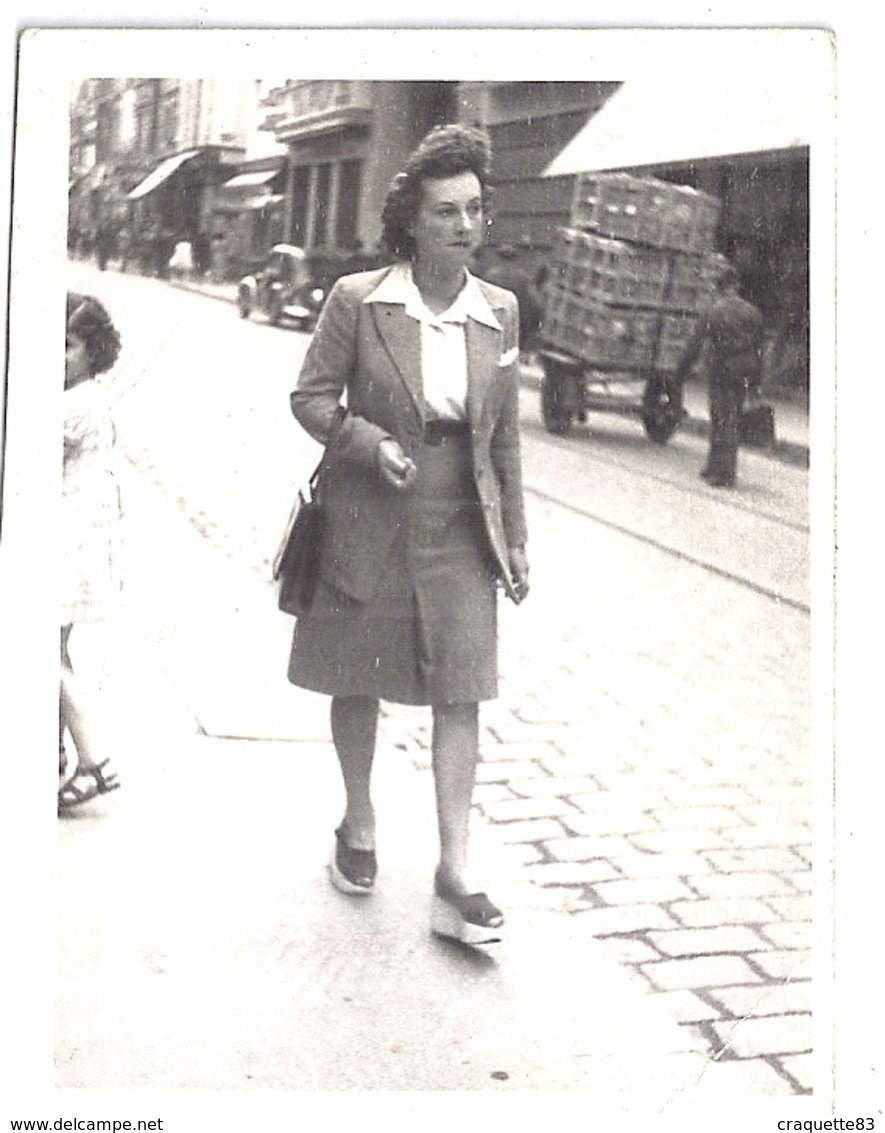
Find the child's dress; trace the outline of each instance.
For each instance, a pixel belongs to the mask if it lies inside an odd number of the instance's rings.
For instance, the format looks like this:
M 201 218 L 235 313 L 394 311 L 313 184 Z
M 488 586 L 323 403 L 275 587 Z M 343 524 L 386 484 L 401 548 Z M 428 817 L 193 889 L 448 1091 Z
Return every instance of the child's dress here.
M 103 621 L 111 615 L 119 603 L 121 591 L 121 509 L 118 483 L 114 472 L 115 436 L 107 386 L 91 378 L 64 391 L 64 464 L 63 468 L 61 625 Z

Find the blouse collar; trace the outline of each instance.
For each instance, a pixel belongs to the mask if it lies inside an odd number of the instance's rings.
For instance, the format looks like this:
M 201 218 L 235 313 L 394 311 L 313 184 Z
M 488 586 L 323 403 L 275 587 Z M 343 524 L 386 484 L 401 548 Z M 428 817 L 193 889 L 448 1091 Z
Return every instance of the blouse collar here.
M 465 284 L 449 308 L 439 315 L 434 315 L 426 306 L 414 281 L 411 266 L 405 262 L 399 262 L 393 266 L 373 291 L 364 299 L 365 303 L 381 302 L 403 305 L 407 315 L 421 322 L 450 323 L 464 323 L 468 317 L 494 329 L 501 330 L 501 325 L 479 285 L 478 279 L 467 270 Z

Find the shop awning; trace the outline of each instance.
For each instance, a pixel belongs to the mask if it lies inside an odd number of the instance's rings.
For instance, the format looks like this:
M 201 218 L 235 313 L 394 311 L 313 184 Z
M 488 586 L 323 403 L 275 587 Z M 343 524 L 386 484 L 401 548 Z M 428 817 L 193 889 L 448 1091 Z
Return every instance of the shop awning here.
M 545 177 L 653 166 L 663 166 L 713 158 L 809 147 L 813 134 L 834 115 L 832 104 L 826 100 L 832 78 L 824 68 L 808 66 L 813 60 L 786 49 L 782 42 L 773 42 L 753 43 L 752 54 L 739 51 L 713 58 L 704 55 L 661 73 L 626 81 L 543 171 Z
M 166 181 L 169 177 L 187 161 L 196 156 L 200 151 L 196 149 L 177 154 L 164 160 L 138 185 L 128 194 L 128 200 L 138 199 L 153 191 Z
M 213 211 L 225 213 L 236 213 L 258 211 L 266 207 L 278 204 L 284 200 L 284 194 L 259 193 L 235 199 L 220 199 L 213 205 Z
M 258 187 L 266 184 L 279 174 L 279 170 L 253 171 L 238 174 L 223 183 L 223 189 L 242 189 Z

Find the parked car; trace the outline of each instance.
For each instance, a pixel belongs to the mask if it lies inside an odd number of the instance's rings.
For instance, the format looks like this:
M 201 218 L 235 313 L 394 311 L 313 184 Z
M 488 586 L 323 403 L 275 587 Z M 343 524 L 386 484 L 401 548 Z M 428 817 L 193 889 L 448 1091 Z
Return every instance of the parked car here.
M 244 276 L 238 284 L 238 310 L 241 318 L 249 318 L 253 311 L 260 311 L 273 326 L 285 320 L 297 324 L 301 330 L 313 330 L 331 284 L 324 276 L 318 276 L 312 268 L 310 258 L 303 248 L 289 244 L 277 244 L 271 250 L 263 267 L 255 273 Z

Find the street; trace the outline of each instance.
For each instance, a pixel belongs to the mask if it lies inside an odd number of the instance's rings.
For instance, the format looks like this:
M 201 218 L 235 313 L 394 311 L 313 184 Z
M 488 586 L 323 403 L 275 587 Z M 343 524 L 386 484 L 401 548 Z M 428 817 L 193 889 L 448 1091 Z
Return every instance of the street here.
M 661 1036 L 671 1088 L 747 1094 L 804 1094 L 814 1088 L 816 1037 L 829 1020 L 812 1018 L 811 741 L 808 472 L 742 449 L 737 493 L 717 493 L 697 478 L 706 450 L 705 438 L 682 431 L 665 447 L 649 444 L 637 419 L 595 417 L 563 439 L 551 437 L 541 427 L 537 391 L 522 392 L 523 450 L 533 591 L 523 607 L 501 607 L 501 697 L 483 708 L 482 761 L 475 800 L 483 847 L 521 894 L 514 919 L 562 949 L 557 927 L 589 949 L 588 983 L 625 980 L 624 1002 L 648 1003 L 662 1022 Z M 239 318 L 233 305 L 159 281 L 71 262 L 68 285 L 105 300 L 123 336 L 123 353 L 116 369 L 118 441 L 135 501 L 172 512 L 228 563 L 231 579 L 249 576 L 252 589 L 236 609 L 219 614 L 214 665 L 187 666 L 212 620 L 211 593 L 200 594 L 198 575 L 183 567 L 194 588 L 173 592 L 177 548 L 155 547 L 157 590 L 130 609 L 130 625 L 144 635 L 179 695 L 175 706 L 151 721 L 153 735 L 171 728 L 165 771 L 183 737 L 254 743 L 247 757 L 226 750 L 218 799 L 236 806 L 230 775 L 243 787 L 255 777 L 271 800 L 269 822 L 284 820 L 280 783 L 292 773 L 277 744 L 329 747 L 322 702 L 288 688 L 284 679 L 286 619 L 268 607 L 257 614 L 260 596 L 270 593 L 269 564 L 295 489 L 311 470 L 319 452 L 288 414 L 288 396 L 309 339 L 299 332 Z M 96 1086 L 113 1062 L 113 1084 L 166 1085 L 163 1065 L 133 1067 L 117 1050 L 105 1067 L 75 1056 L 90 998 L 81 978 L 62 976 L 57 1074 L 60 1086 Z M 143 786 L 154 808 L 177 805 L 121 760 L 124 790 L 91 808 L 107 822 L 61 821 L 62 871 L 77 872 L 77 856 L 108 851 L 114 809 Z M 627 1042 L 596 1052 L 571 1050 L 583 1078 L 571 1088 L 628 1088 L 649 1071 Z M 420 782 L 429 761 L 429 714 L 388 705 L 379 745 L 406 755 Z M 248 1058 L 259 1086 L 340 1088 L 321 1050 L 303 1075 L 263 1071 L 254 1044 Z M 216 812 L 203 828 L 194 822 L 195 854 L 231 863 L 225 818 Z M 176 1067 L 178 1084 L 219 1086 L 237 1059 L 219 1050 L 215 1064 Z M 150 971 L 163 964 L 142 924 L 115 944 L 136 943 Z M 64 949 L 68 973 L 95 943 L 81 918 L 81 933 Z M 248 935 L 248 908 L 228 910 L 230 931 Z M 527 1084 L 560 1082 L 542 1058 Z M 459 1088 L 456 1058 L 440 1072 L 440 1088 Z M 363 1088 L 412 1088 L 389 1072 Z M 167 916 L 160 889 L 150 888 L 150 916 Z M 330 831 L 337 816 L 334 802 L 313 820 Z M 424 988 L 425 1029 L 433 1032 L 433 995 Z M 258 838 L 266 818 L 258 810 L 247 828 Z M 279 644 L 279 655 L 257 655 L 269 637 Z M 285 909 L 250 910 L 280 923 Z M 399 860 L 394 870 L 411 878 L 409 861 Z M 396 984 L 396 971 L 385 967 L 385 986 Z M 141 546 L 133 524 L 129 555 Z M 210 810 L 213 781 L 201 787 Z M 240 625 L 242 639 L 222 636 Z M 187 902 L 183 883 L 173 899 Z

